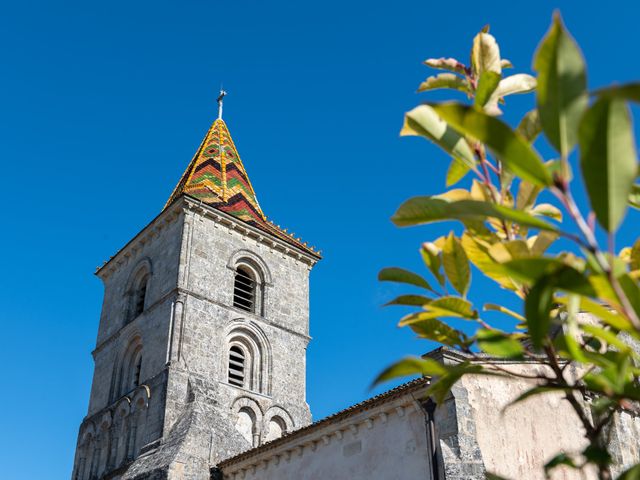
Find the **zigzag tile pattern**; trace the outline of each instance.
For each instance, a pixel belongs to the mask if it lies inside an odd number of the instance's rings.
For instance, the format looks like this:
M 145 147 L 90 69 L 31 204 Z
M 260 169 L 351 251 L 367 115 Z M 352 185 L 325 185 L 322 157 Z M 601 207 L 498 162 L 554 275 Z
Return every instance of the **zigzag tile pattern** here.
M 319 253 L 267 220 L 259 205 L 254 191 L 225 122 L 221 119 L 217 119 L 212 124 L 204 139 L 166 204 L 165 208 L 182 195 L 188 195 L 240 219 L 297 247 L 318 257 Z

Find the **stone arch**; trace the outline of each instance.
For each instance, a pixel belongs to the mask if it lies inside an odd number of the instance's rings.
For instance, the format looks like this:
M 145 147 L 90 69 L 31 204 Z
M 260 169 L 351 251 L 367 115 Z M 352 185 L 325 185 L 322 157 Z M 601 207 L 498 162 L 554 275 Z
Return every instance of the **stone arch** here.
M 113 410 L 113 414 L 112 429 L 111 433 L 112 437 L 111 444 L 111 466 L 116 467 L 120 466 L 126 458 L 126 453 L 127 447 L 126 443 L 127 433 L 127 419 L 131 412 L 131 400 L 127 397 L 122 397 L 116 404 Z
M 228 372 L 230 353 L 230 349 L 235 345 L 242 347 L 246 354 L 245 363 L 245 376 L 246 380 L 243 387 L 249 390 L 269 395 L 271 394 L 272 360 L 272 352 L 270 344 L 263 330 L 256 323 L 243 319 L 233 320 L 227 328 L 226 341 L 226 348 L 224 349 L 223 372 Z
M 75 480 L 86 480 L 90 477 L 93 467 L 95 444 L 96 431 L 94 423 L 88 420 L 81 428 L 80 443 L 78 450 L 78 461 L 75 474 Z
M 283 408 L 275 404 L 266 411 L 263 418 L 262 431 L 262 441 L 265 442 L 274 440 L 294 430 L 295 424 L 291 415 Z
M 272 276 L 267 264 L 260 256 L 246 249 L 239 249 L 231 256 L 227 265 L 229 269 L 233 271 L 233 284 L 234 288 L 233 292 L 232 303 L 235 307 L 245 310 L 260 316 L 264 316 L 268 288 L 272 282 Z M 242 301 L 239 302 L 238 293 L 239 278 L 241 270 L 244 275 L 245 280 L 253 285 L 253 298 L 251 306 L 244 305 Z
M 233 415 L 234 423 L 236 429 L 247 441 L 253 447 L 258 446 L 260 442 L 260 429 L 263 419 L 263 413 L 258 403 L 250 397 L 243 396 L 235 399 L 231 407 Z
M 143 347 L 142 336 L 136 332 L 132 332 L 127 342 L 124 350 L 120 357 L 116 380 L 114 385 L 116 394 L 113 396 L 117 398 L 126 394 L 134 389 L 138 386 L 141 379 Z
M 145 428 L 145 413 L 149 404 L 149 400 L 151 396 L 149 387 L 145 385 L 139 385 L 131 395 L 131 413 L 128 417 L 128 441 L 127 456 L 130 458 L 135 458 L 138 456 L 140 449 L 144 444 Z
M 149 402 L 151 395 L 150 388 L 146 385 L 139 385 L 136 389 L 131 396 L 131 410 L 134 412 L 148 408 Z
M 111 448 L 111 436 L 112 416 L 110 411 L 106 411 L 101 415 L 97 425 L 97 430 L 95 440 L 95 448 L 98 452 L 96 458 L 94 472 L 99 476 L 103 474 L 107 469 L 109 461 L 109 457 Z
M 257 254 L 247 249 L 239 249 L 234 252 L 229 259 L 227 266 L 230 269 L 235 271 L 236 268 L 239 263 L 246 263 L 259 271 L 260 274 L 264 283 L 268 285 L 272 285 L 272 277 L 271 272 L 266 262 Z
M 125 324 L 133 320 L 145 310 L 146 305 L 148 298 L 148 293 L 153 271 L 150 258 L 144 257 L 138 261 L 132 270 L 127 281 L 125 291 L 125 313 L 124 311 Z

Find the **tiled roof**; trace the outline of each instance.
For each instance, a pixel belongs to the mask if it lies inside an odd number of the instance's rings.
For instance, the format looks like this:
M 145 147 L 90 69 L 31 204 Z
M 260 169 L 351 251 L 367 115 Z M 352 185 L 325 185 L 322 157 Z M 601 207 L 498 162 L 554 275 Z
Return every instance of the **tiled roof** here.
M 166 204 L 165 208 L 183 194 L 197 199 L 277 237 L 319 259 L 320 253 L 268 220 L 261 209 L 255 193 L 226 124 L 222 119 L 218 118 L 213 123 Z
M 342 420 L 354 414 L 371 409 L 383 403 L 391 400 L 428 385 L 430 381 L 430 377 L 421 377 L 401 385 L 388 391 L 351 406 L 347 408 L 311 424 L 286 434 L 279 438 L 263 444 L 222 461 L 218 466 L 223 468 L 227 466 L 247 458 L 287 443 L 296 438 L 328 425 Z

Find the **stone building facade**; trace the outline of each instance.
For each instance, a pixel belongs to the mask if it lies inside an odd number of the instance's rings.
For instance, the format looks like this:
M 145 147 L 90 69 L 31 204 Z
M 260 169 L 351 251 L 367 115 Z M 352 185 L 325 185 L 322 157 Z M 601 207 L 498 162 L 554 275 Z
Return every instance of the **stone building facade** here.
M 309 424 L 311 417 L 305 397 L 306 349 L 309 339 L 309 272 L 320 257 L 318 253 L 266 220 L 261 211 L 224 121 L 216 119 L 163 212 L 96 272 L 106 288 L 94 356 L 95 368 L 88 413 L 80 428 L 72 479 L 115 478 L 208 478 L 210 464 Z
M 312 424 L 305 396 L 306 350 L 309 340 L 309 273 L 321 255 L 265 218 L 225 122 L 215 120 L 161 213 L 96 272 L 104 284 L 104 298 L 94 355 L 95 368 L 87 415 L 80 425 L 72 480 L 258 480 L 375 479 L 481 480 L 489 471 L 512 479 L 543 479 L 542 466 L 559 449 L 575 453 L 585 443 L 581 427 L 568 405 L 556 393 L 535 397 L 503 412 L 503 407 L 532 385 L 520 380 L 468 375 L 456 384 L 443 406 L 437 406 L 424 395 L 430 380 L 419 379 Z M 640 419 L 628 412 L 618 416 L 612 434 L 612 452 L 620 467 L 639 460 Z M 464 360 L 460 353 L 442 348 L 428 354 L 446 363 Z M 507 362 L 504 366 L 521 372 L 540 367 L 531 364 Z M 554 480 L 583 478 L 569 470 L 556 470 Z

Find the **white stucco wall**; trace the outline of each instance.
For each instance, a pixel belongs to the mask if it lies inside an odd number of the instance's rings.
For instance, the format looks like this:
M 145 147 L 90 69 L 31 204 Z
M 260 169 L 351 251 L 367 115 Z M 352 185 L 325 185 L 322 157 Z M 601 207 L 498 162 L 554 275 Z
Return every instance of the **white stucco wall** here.
M 534 384 L 527 381 L 485 376 L 468 376 L 463 378 L 462 383 L 468 392 L 468 401 L 471 406 L 476 427 L 476 436 L 486 470 L 507 478 L 523 480 L 544 480 L 544 464 L 561 451 L 572 453 L 580 452 L 586 444 L 580 422 L 567 401 L 562 398 L 562 394 L 550 393 L 532 397 L 505 410 L 504 407 Z M 585 479 L 596 478 L 592 473 L 581 474 L 569 469 L 557 468 L 551 478 L 555 480 Z M 525 365 L 513 366 L 507 368 L 529 373 L 542 367 Z
M 338 479 L 363 480 L 380 479 L 391 480 L 428 479 L 432 478 L 424 413 L 410 395 L 397 401 L 385 403 L 378 407 L 354 414 L 343 420 L 320 428 L 313 428 L 309 434 L 292 438 L 289 442 L 280 442 L 275 448 L 258 450 L 247 458 L 232 465 L 223 466 L 224 479 L 265 480 L 315 480 Z

